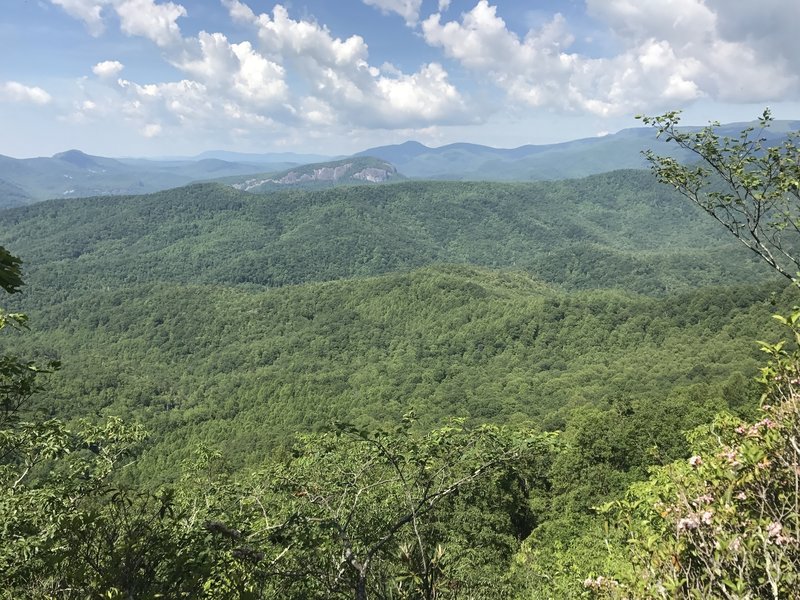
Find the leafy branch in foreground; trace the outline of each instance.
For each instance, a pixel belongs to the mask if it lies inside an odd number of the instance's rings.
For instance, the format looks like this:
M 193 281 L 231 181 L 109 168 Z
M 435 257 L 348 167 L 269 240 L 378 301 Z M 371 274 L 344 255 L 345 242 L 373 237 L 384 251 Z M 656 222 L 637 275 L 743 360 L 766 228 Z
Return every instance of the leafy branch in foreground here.
M 685 166 L 674 157 L 660 156 L 649 150 L 644 152 L 658 180 L 674 187 L 678 192 L 699 206 L 720 223 L 747 247 L 758 255 L 782 275 L 796 282 L 800 268 L 800 154 L 800 132 L 789 132 L 781 143 L 771 144 L 764 133 L 774 119 L 767 108 L 759 119 L 759 128 L 747 127 L 736 137 L 720 136 L 715 130 L 720 124 L 716 122 L 698 131 L 688 131 L 680 127 L 680 111 L 674 111 L 653 117 L 639 116 L 643 122 L 656 128 L 659 136 L 691 153 L 699 161 Z
M 331 433 L 302 436 L 295 450 L 295 458 L 284 467 L 278 467 L 265 478 L 273 492 L 291 515 L 282 534 L 287 544 L 277 569 L 285 574 L 284 597 L 419 598 L 444 598 L 466 593 L 471 597 L 499 597 L 496 580 L 489 589 L 481 589 L 480 574 L 472 573 L 468 549 L 463 547 L 457 535 L 471 523 L 463 511 L 455 521 L 450 513 L 459 495 L 473 493 L 491 499 L 500 494 L 514 495 L 512 487 L 521 485 L 524 477 L 548 459 L 553 436 L 510 431 L 496 426 L 467 427 L 460 420 L 425 434 L 412 432 L 412 420 L 408 420 L 391 431 L 364 431 L 346 425 Z M 504 547 L 502 528 L 495 525 L 495 548 Z M 518 492 L 516 502 L 525 505 L 525 493 Z M 515 544 L 508 544 L 507 555 L 509 560 Z

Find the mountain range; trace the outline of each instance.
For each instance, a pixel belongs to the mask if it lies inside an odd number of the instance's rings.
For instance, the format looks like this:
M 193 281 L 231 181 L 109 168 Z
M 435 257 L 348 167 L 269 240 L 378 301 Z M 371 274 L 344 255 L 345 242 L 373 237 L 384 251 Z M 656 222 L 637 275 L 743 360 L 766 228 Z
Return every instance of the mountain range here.
M 504 150 L 461 143 L 435 149 L 412 143 L 370 149 L 363 155 L 303 164 L 236 162 L 209 155 L 192 160 L 109 159 L 71 150 L 46 159 L 3 159 L 0 192 L 12 206 L 0 210 L 0 275 L 25 287 L 2 297 L 8 323 L 29 315 L 30 331 L 5 330 L 0 338 L 0 386 L 7 401 L 0 422 L 0 476 L 0 522 L 11 535 L 0 536 L 0 570 L 20 584 L 0 597 L 40 597 L 43 589 L 75 590 L 68 597 L 241 597 L 240 590 L 260 598 L 335 597 L 305 586 L 308 579 L 340 580 L 343 530 L 322 513 L 306 512 L 319 499 L 352 515 L 358 530 L 384 537 L 383 514 L 409 524 L 374 560 L 386 566 L 386 594 L 423 597 L 403 587 L 418 560 L 407 551 L 425 536 L 438 581 L 455 583 L 446 589 L 475 598 L 585 598 L 600 572 L 635 577 L 654 555 L 673 573 L 676 532 L 686 513 L 698 523 L 677 540 L 683 543 L 728 526 L 718 520 L 743 508 L 748 522 L 725 529 L 745 541 L 735 557 L 758 553 L 767 539 L 762 498 L 780 498 L 796 479 L 796 454 L 772 459 L 798 425 L 764 403 L 793 383 L 799 358 L 792 346 L 772 345 L 787 334 L 773 314 L 796 304 L 797 290 L 692 203 L 642 169 L 622 169 L 575 179 L 547 181 L 434 181 L 404 178 L 396 168 L 456 179 L 547 178 L 639 161 L 638 149 L 656 144 L 651 131 L 633 130 L 590 140 Z M 480 487 L 457 488 L 435 516 L 408 494 L 449 472 L 458 477 L 481 476 Z M 632 520 L 656 532 L 641 536 L 642 562 L 623 563 Z M 206 180 L 147 194 L 119 193 L 184 178 Z M 520 452 L 502 471 L 482 473 L 473 460 L 496 460 Z M 779 508 L 770 527 L 780 533 L 787 509 Z M 58 371 L 32 384 L 39 364 Z M 108 186 L 116 195 L 73 197 Z M 422 506 L 422 528 L 412 529 L 415 506 Z M 287 573 L 273 588 L 263 573 Z M 490 591 L 474 594 L 464 574 Z M 670 474 L 693 478 L 673 489 Z M 761 480 L 774 486 L 763 494 L 752 486 Z M 767 144 L 786 140 L 776 126 Z M 66 184 L 59 198 L 37 199 Z M 152 594 L 137 582 L 155 577 Z M 119 470 L 111 472 L 111 456 L 123 457 Z M 766 396 L 755 378 L 759 371 L 769 387 Z M 766 367 L 756 338 L 772 357 Z M 179 594 L 170 580 L 192 584 Z M 677 491 L 675 509 L 661 504 Z M 131 572 L 138 580 L 119 593 Z M 467 444 L 450 444 L 463 430 Z M 620 515 L 596 508 L 619 505 Z M 793 550 L 776 539 L 770 548 Z
M 631 128 L 612 134 L 554 144 L 521 146 L 517 148 L 503 149 L 468 143 L 456 143 L 434 148 L 415 141 L 366 149 L 348 158 L 309 154 L 281 153 L 251 154 L 222 151 L 208 151 L 193 157 L 162 159 L 111 158 L 88 155 L 78 150 L 70 150 L 48 157 L 17 159 L 0 155 L 0 208 L 27 204 L 48 198 L 135 194 L 145 193 L 182 186 L 192 182 L 216 180 L 239 188 L 257 192 L 283 188 L 287 186 L 316 187 L 346 183 L 379 182 L 400 177 L 441 180 L 533 181 L 583 177 L 619 169 L 644 168 L 647 164 L 641 152 L 649 147 L 666 154 L 682 155 L 656 138 L 653 128 Z M 784 139 L 786 132 L 800 129 L 800 121 L 776 121 L 764 134 L 768 145 Z M 345 164 L 359 164 L 366 158 L 374 159 L 372 163 L 343 176 L 332 175 Z M 720 135 L 736 136 L 747 124 L 724 124 L 717 129 Z M 363 178 L 354 175 L 366 168 L 378 168 L 385 172 L 382 176 L 374 173 Z
M 17 159 L 0 155 L 0 208 L 25 204 L 49 198 L 70 198 L 103 195 L 140 194 L 181 186 L 195 181 L 285 169 L 296 163 L 279 162 L 269 163 L 232 162 L 214 158 L 203 158 L 195 160 L 171 160 L 119 159 L 89 155 L 73 149 L 47 157 Z

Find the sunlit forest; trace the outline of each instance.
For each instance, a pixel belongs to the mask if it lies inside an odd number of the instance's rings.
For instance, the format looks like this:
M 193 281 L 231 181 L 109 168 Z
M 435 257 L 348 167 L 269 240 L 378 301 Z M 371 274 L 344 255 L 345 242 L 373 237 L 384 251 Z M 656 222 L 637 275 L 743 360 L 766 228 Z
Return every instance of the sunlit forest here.
M 797 146 L 720 139 L 710 130 L 683 134 L 673 112 L 652 123 L 704 158 L 705 168 L 650 154 L 653 171 L 614 171 L 581 179 L 534 183 L 404 181 L 387 184 L 249 193 L 213 182 L 144 195 L 51 200 L 0 211 L 0 283 L 3 287 L 0 437 L 0 568 L 4 598 L 678 598 L 795 598 L 798 570 L 798 313 L 794 277 L 798 188 Z

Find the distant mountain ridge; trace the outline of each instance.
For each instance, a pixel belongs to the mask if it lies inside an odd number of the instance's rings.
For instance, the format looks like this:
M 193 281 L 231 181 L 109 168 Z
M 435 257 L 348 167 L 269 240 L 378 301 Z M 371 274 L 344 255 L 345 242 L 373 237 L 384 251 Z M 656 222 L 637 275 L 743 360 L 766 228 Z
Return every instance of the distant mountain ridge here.
M 295 164 L 286 162 L 240 163 L 211 158 L 187 161 L 162 161 L 143 159 L 117 159 L 90 155 L 74 148 L 48 157 L 20 159 L 0 155 L 0 209 L 50 198 L 69 198 L 105 195 L 119 195 L 148 193 L 181 186 L 192 182 L 261 172 L 282 170 Z
M 528 183 L 405 181 L 384 185 L 330 186 L 320 190 L 282 186 L 267 194 L 251 194 L 220 183 L 195 184 L 148 195 L 56 200 L 0 211 L 0 243 L 27 258 L 32 289 L 45 280 L 57 286 L 82 278 L 80 289 L 114 284 L 177 281 L 212 284 L 278 286 L 378 274 L 441 263 L 466 263 L 485 267 L 523 269 L 546 283 L 566 288 L 615 287 L 655 295 L 710 283 L 750 281 L 764 271 L 754 257 L 710 221 L 699 217 L 700 208 L 679 200 L 647 171 L 616 171 L 579 180 Z M 81 268 L 65 271 L 61 261 L 67 258 Z
M 333 156 L 320 154 L 287 152 L 255 153 L 247 153 L 231 151 L 215 150 L 209 150 L 191 157 L 185 157 L 183 160 L 217 159 L 230 162 L 249 163 L 263 164 L 266 163 L 289 163 L 304 164 L 330 161 L 342 158 L 342 156 Z
M 654 130 L 650 126 L 625 129 L 613 134 L 552 144 L 523 146 L 505 149 L 468 143 L 454 143 L 439 147 L 428 147 L 416 141 L 370 148 L 356 154 L 356 156 L 374 156 L 391 162 L 407 177 L 428 179 L 517 181 L 550 180 L 581 177 L 621 169 L 636 169 L 648 167 L 641 151 L 650 148 L 665 154 L 683 155 L 656 138 Z M 764 134 L 768 142 L 783 139 L 786 132 L 800 129 L 800 121 L 775 121 Z M 751 123 L 722 124 L 718 129 L 720 135 L 735 136 Z M 700 127 L 687 127 L 688 130 L 696 130 Z
M 348 158 L 286 152 L 260 154 L 213 150 L 187 158 L 152 159 L 99 157 L 72 149 L 47 157 L 20 159 L 0 155 L 0 209 L 52 198 L 139 194 L 174 188 L 195 182 L 215 180 L 250 191 L 265 191 L 293 186 L 314 187 L 389 180 L 402 177 L 437 180 L 534 181 L 577 178 L 623 169 L 639 169 L 648 167 L 641 151 L 648 149 L 682 158 L 692 158 L 656 139 L 653 128 L 638 127 L 603 136 L 542 145 L 525 145 L 515 148 L 497 148 L 470 143 L 454 143 L 434 148 L 415 141 L 366 149 Z M 774 121 L 765 134 L 768 143 L 779 143 L 788 132 L 800 130 L 800 120 Z M 735 136 L 751 123 L 730 123 L 717 128 L 720 135 Z M 339 167 L 348 163 L 357 164 L 364 159 L 388 163 L 389 169 L 373 163 L 349 173 Z M 364 169 L 382 169 L 382 174 Z

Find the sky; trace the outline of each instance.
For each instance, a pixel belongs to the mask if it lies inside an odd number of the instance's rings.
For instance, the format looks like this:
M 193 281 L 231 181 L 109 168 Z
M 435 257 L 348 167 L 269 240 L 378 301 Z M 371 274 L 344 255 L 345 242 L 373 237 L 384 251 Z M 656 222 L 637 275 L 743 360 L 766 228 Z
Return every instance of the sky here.
M 71 148 L 103 156 L 191 156 L 214 148 L 246 152 L 294 152 L 341 155 L 380 145 L 416 140 L 433 147 L 462 141 L 501 147 L 551 143 L 605 134 L 639 125 L 634 116 L 681 109 L 687 125 L 752 120 L 769 105 L 777 119 L 800 119 L 800 0 L 286 0 L 282 3 L 260 0 L 5 0 L 0 11 L 0 154 L 16 157 L 46 156 Z

